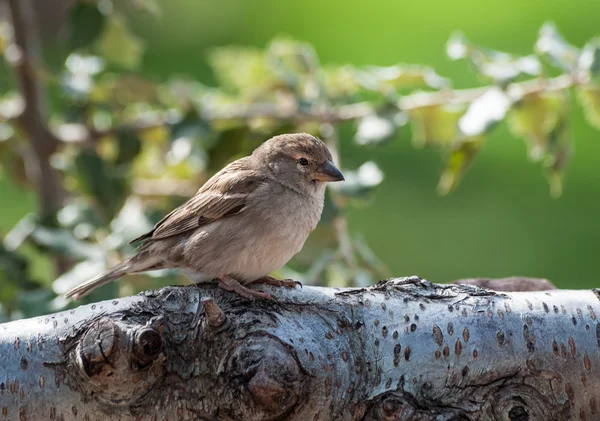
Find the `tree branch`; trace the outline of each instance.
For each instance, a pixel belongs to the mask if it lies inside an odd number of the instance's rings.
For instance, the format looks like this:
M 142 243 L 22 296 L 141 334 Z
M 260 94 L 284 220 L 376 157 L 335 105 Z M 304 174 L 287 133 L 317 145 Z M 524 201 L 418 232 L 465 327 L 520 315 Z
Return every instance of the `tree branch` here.
M 239 420 L 340 421 L 411 420 L 415 421 L 488 420 L 564 421 L 574 419 L 595 420 L 600 412 L 600 401 L 595 391 L 600 390 L 600 303 L 597 291 L 496 292 L 467 285 L 436 285 L 414 277 L 385 281 L 366 289 L 305 288 L 292 290 L 262 286 L 277 300 L 250 302 L 213 285 L 172 287 L 118 300 L 102 302 L 52 315 L 0 325 L 0 353 L 4 356 L 0 403 L 6 419 L 119 420 Z
M 336 106 L 316 106 L 300 109 L 294 106 L 282 106 L 281 104 L 257 103 L 246 105 L 238 104 L 223 106 L 218 109 L 203 109 L 198 118 L 205 121 L 236 120 L 249 120 L 259 118 L 269 118 L 277 120 L 290 121 L 295 123 L 316 122 L 323 124 L 334 124 L 346 121 L 350 121 L 376 114 L 377 110 L 370 104 L 365 102 Z M 408 112 L 420 108 L 450 104 L 468 104 L 484 94 L 492 86 L 485 86 L 471 89 L 445 90 L 433 92 L 419 92 L 402 96 L 398 101 L 397 106 L 399 111 Z M 155 128 L 176 124 L 178 121 L 159 113 L 150 118 L 141 119 L 118 127 L 114 127 L 103 130 L 90 130 L 82 126 L 79 130 L 73 131 L 59 130 L 58 137 L 65 142 L 88 143 L 102 137 L 122 133 L 134 133 Z M 514 99 L 518 99 L 522 95 L 558 91 L 587 83 L 586 75 L 563 75 L 553 78 L 540 78 L 508 84 L 505 92 Z
M 23 130 L 29 137 L 31 144 L 31 150 L 26 156 L 27 171 L 35 182 L 39 201 L 40 213 L 43 218 L 51 217 L 62 205 L 64 192 L 58 179 L 58 175 L 51 166 L 49 160 L 60 141 L 49 131 L 47 124 L 48 119 L 44 88 L 36 73 L 36 69 L 40 68 L 40 54 L 37 38 L 38 30 L 33 8 L 29 0 L 8 0 L 15 36 L 16 53 L 12 54 L 11 63 L 14 67 L 19 80 L 24 100 L 24 111 L 19 117 L 19 122 Z

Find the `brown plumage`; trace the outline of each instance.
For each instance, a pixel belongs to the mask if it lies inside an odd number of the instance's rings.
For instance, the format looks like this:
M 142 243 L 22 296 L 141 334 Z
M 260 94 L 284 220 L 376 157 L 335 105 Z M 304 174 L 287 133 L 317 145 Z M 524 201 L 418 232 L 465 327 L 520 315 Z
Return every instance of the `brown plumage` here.
M 277 281 L 267 275 L 285 264 L 300 249 L 320 218 L 323 207 L 325 183 L 343 180 L 343 176 L 331 161 L 331 154 L 323 142 L 308 134 L 298 133 L 277 136 L 265 142 L 250 155 L 229 164 L 205 183 L 193 197 L 159 221 L 151 231 L 133 240 L 132 243 L 141 243 L 139 253 L 68 292 L 67 297 L 80 298 L 93 290 L 126 274 L 166 268 L 179 268 L 195 282 L 218 281 L 220 286 L 249 298 L 256 297 L 268 298 L 267 294 L 250 289 L 243 285 L 258 281 L 272 283 Z

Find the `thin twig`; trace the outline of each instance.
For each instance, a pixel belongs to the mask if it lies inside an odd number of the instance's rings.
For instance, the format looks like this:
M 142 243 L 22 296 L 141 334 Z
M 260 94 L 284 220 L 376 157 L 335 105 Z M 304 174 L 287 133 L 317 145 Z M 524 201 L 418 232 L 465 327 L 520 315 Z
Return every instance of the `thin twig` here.
M 484 94 L 492 86 L 483 86 L 485 87 L 472 88 L 466 89 L 416 93 L 404 96 L 399 100 L 398 107 L 401 111 L 409 111 L 420 108 L 449 104 L 468 104 Z M 506 91 L 513 99 L 518 99 L 520 96 L 544 92 L 553 92 L 563 90 L 578 85 L 586 84 L 587 79 L 581 75 L 574 75 L 566 74 L 551 78 L 540 78 L 508 84 Z

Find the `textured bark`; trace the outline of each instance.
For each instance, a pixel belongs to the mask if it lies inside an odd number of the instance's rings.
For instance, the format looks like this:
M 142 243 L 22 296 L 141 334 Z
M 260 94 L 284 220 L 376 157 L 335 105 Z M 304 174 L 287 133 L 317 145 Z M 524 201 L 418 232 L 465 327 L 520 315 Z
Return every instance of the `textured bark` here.
M 294 290 L 263 287 L 278 300 L 251 302 L 212 286 L 170 287 L 131 297 L 84 306 L 67 312 L 0 325 L 0 353 L 4 356 L 0 387 L 0 407 L 3 419 L 22 420 L 471 420 L 549 421 L 578 419 L 600 420 L 600 326 L 596 315 L 600 313 L 597 291 L 494 292 L 469 285 L 435 285 L 415 277 L 384 281 L 368 289 L 303 288 Z

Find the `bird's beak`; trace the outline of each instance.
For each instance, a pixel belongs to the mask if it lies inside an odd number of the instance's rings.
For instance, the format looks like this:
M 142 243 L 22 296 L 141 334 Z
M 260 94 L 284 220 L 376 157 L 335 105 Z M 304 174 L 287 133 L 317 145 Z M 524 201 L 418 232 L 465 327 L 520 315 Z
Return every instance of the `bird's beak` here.
M 331 161 L 327 161 L 325 164 L 318 168 L 315 174 L 315 179 L 320 181 L 327 182 L 344 181 L 344 176 L 340 171 Z

